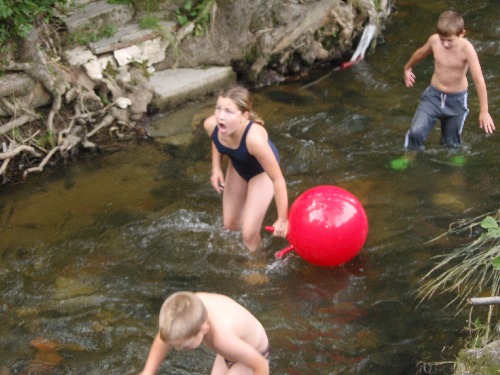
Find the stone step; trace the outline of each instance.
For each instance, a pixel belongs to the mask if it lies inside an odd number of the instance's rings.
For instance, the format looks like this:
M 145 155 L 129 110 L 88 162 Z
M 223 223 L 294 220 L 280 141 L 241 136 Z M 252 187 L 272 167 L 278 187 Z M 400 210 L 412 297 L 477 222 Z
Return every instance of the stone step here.
M 98 55 L 129 47 L 161 36 L 162 31 L 174 33 L 176 28 L 175 22 L 160 22 L 159 25 L 160 30 L 142 29 L 138 23 L 133 23 L 122 27 L 111 37 L 94 42 L 89 43 L 89 48 L 93 54 Z
M 99 0 L 79 5 L 76 11 L 67 18 L 67 26 L 70 31 L 78 31 L 86 28 L 97 29 L 99 25 L 114 25 L 118 31 L 111 37 L 89 43 L 88 48 L 80 47 L 68 52 L 67 57 L 72 66 L 84 65 L 91 79 L 101 79 L 102 71 L 107 65 L 111 61 L 121 67 L 133 62 L 147 61 L 149 66 L 162 61 L 169 42 L 163 35 L 168 32 L 175 34 L 176 28 L 175 22 L 160 22 L 160 30 L 141 29 L 138 23 L 133 21 L 133 8 L 126 5 L 108 4 L 106 0 Z M 179 107 L 188 102 L 192 102 L 213 94 L 235 82 L 236 77 L 231 67 L 208 67 L 199 69 L 170 69 L 154 72 L 150 78 L 154 91 L 153 105 L 161 111 L 166 111 Z
M 186 68 L 176 69 L 168 69 L 156 72 L 150 77 L 150 82 L 153 86 L 155 94 L 153 100 L 153 105 L 161 111 L 167 111 L 188 102 L 200 99 L 216 93 L 222 89 L 235 82 L 236 77 L 231 67 L 209 67 L 205 69 L 190 69 Z
M 66 20 L 66 26 L 70 32 L 77 32 L 84 29 L 97 30 L 104 25 L 109 26 L 114 26 L 117 28 L 123 26 L 133 19 L 134 15 L 134 11 L 131 6 L 123 4 L 110 4 L 105 0 L 99 0 L 77 7 L 73 13 L 69 14 Z

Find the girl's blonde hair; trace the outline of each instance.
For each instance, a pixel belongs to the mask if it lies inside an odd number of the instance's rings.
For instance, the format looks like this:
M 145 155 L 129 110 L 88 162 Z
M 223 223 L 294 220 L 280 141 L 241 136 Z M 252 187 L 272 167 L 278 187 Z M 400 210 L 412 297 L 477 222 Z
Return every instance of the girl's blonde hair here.
M 248 89 L 240 85 L 236 85 L 228 88 L 223 91 L 219 96 L 223 98 L 227 98 L 232 100 L 236 105 L 241 112 L 249 112 L 249 116 L 252 121 L 260 125 L 264 125 L 264 120 L 254 112 L 253 113 L 252 106 L 253 104 L 251 95 Z
M 459 36 L 464 30 L 464 21 L 461 15 L 454 11 L 444 11 L 440 16 L 438 20 L 436 28 L 436 32 L 441 36 L 446 37 L 455 36 Z
M 159 316 L 159 334 L 161 339 L 166 342 L 174 340 L 181 340 L 188 339 L 197 335 L 200 331 L 202 326 L 207 320 L 207 311 L 201 300 L 193 292 L 178 292 L 173 294 L 165 300 L 161 308 Z

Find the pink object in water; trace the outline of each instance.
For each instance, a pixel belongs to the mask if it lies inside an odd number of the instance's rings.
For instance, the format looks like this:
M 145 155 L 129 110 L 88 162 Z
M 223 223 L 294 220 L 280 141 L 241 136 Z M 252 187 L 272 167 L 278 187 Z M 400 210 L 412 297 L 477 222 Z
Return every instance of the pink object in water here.
M 366 212 L 357 198 L 351 193 L 337 186 L 322 185 L 307 190 L 298 196 L 292 205 L 289 212 L 289 230 L 287 236 L 290 246 L 276 253 L 276 257 L 281 257 L 292 249 L 303 259 L 313 264 L 321 266 L 336 266 L 344 263 L 355 257 L 364 245 L 368 234 L 368 222 Z M 267 230 L 272 230 L 272 227 L 266 227 Z

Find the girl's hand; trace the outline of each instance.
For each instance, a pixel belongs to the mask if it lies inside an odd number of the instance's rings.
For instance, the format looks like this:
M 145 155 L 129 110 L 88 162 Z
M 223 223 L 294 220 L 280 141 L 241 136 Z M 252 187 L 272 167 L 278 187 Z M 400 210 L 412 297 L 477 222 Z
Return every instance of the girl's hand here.
M 288 219 L 278 219 L 273 225 L 274 230 L 273 232 L 273 236 L 285 238 L 288 232 Z
M 211 177 L 211 183 L 215 190 L 220 194 L 224 189 L 224 177 L 222 172 L 220 171 L 216 171 L 218 172 L 212 172 Z

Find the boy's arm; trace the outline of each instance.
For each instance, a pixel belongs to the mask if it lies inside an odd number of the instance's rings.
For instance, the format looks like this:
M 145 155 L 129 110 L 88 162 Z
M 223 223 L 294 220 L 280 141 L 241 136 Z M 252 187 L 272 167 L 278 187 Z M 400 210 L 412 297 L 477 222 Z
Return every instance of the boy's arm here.
M 495 129 L 494 123 L 489 113 L 487 92 L 486 85 L 477 54 L 472 44 L 468 43 L 466 46 L 466 54 L 469 67 L 478 96 L 480 106 L 479 121 L 480 128 L 484 129 L 485 133 L 492 133 Z
M 163 341 L 158 334 L 156 334 L 143 370 L 138 375 L 143 375 L 156 374 L 156 373 L 162 362 L 165 358 L 169 350 L 168 344 Z
M 414 73 L 412 72 L 412 68 L 417 64 L 423 60 L 432 53 L 432 40 L 433 36 L 429 37 L 425 44 L 416 50 L 412 55 L 404 67 L 404 80 L 407 87 L 412 87 L 415 81 L 416 77 Z

